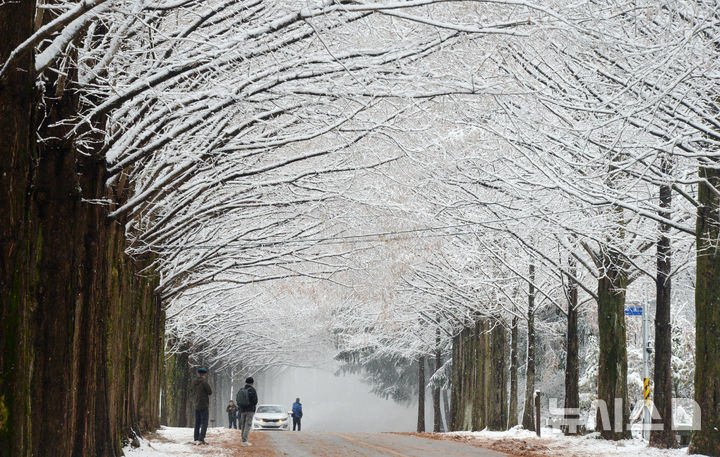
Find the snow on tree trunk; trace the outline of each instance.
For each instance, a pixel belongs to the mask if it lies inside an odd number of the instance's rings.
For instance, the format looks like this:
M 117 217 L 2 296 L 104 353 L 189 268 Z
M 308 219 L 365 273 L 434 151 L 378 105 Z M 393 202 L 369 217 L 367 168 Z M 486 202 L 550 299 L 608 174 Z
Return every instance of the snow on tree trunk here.
M 700 179 L 708 181 L 698 184 L 698 201 L 702 206 L 698 207 L 696 226 L 697 272 L 695 295 L 696 321 L 696 365 L 694 383 L 694 397 L 701 410 L 701 429 L 693 432 L 689 452 L 716 456 L 720 456 L 720 268 L 720 253 L 717 249 L 717 244 L 720 237 L 720 198 L 716 192 L 720 187 L 720 170 L 702 166 L 699 170 Z

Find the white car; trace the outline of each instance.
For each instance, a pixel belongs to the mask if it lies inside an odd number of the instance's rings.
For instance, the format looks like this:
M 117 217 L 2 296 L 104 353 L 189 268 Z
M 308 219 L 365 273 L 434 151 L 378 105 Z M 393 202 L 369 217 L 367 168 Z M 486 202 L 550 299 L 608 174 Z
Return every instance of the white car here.
M 254 414 L 252 422 L 252 430 L 258 430 L 266 429 L 269 430 L 288 430 L 289 428 L 290 420 L 288 412 L 280 405 L 262 404 L 264 405 L 257 405 L 255 414 Z

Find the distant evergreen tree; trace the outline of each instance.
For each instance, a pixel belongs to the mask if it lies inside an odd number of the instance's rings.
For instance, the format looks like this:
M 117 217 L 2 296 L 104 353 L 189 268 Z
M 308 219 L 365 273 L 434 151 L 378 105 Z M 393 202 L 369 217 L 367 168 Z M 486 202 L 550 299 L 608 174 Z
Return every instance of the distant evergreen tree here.
M 336 374 L 359 374 L 363 382 L 371 386 L 371 393 L 385 399 L 391 399 L 397 403 L 409 405 L 415 401 L 418 393 L 418 374 L 416 361 L 398 355 L 378 354 L 372 349 L 362 349 L 364 350 L 343 351 L 334 358 L 343 363 Z

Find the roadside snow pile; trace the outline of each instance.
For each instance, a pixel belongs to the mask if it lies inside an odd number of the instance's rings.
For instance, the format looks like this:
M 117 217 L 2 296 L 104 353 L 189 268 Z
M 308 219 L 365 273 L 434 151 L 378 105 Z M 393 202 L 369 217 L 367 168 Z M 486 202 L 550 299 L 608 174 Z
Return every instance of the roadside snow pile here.
M 599 439 L 597 433 L 574 437 L 566 437 L 556 429 L 548 428 L 543 428 L 541 433 L 542 437 L 538 438 L 534 432 L 525 430 L 519 426 L 504 432 L 483 431 L 479 432 L 451 432 L 442 434 L 451 439 L 457 439 L 478 446 L 486 447 L 515 455 L 540 456 L 556 456 L 560 454 L 566 457 L 584 457 L 605 456 L 628 457 L 632 456 L 655 457 L 678 457 L 687 455 L 687 448 L 665 450 L 648 447 L 647 442 L 640 439 L 634 439 L 618 441 L 611 441 Z
M 123 449 L 124 455 L 128 457 L 164 457 L 195 456 L 204 455 L 216 457 L 225 457 L 230 455 L 221 450 L 212 446 L 212 438 L 217 438 L 224 434 L 226 429 L 220 428 L 216 428 L 208 429 L 207 435 L 207 439 L 211 444 L 207 446 L 197 446 L 193 444 L 193 428 L 187 428 L 164 427 L 152 434 L 146 439 L 140 439 L 140 446 L 136 447 L 128 446 Z

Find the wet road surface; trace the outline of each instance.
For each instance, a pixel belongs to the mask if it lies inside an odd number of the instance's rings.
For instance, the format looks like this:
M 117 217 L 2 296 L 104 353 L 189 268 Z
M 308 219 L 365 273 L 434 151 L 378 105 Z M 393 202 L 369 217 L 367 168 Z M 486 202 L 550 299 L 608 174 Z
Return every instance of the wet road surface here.
M 446 457 L 497 457 L 506 455 L 500 453 L 456 442 L 421 438 L 412 436 L 392 434 L 376 433 L 292 432 L 264 432 L 264 439 L 277 455 L 292 457 Z

